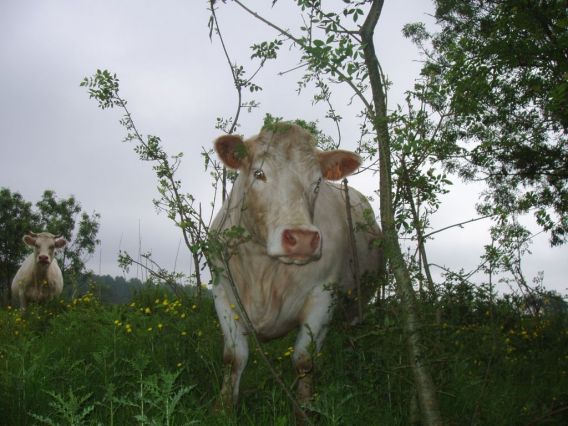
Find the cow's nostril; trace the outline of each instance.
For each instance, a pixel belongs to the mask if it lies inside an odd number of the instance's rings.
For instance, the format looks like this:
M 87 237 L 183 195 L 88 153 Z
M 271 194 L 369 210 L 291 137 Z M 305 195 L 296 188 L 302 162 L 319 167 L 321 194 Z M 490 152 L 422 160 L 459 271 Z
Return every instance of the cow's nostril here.
M 293 232 L 289 230 L 285 230 L 283 233 L 283 240 L 286 246 L 293 246 L 295 245 L 297 241 L 293 234 Z
M 311 242 L 311 246 L 313 250 L 316 250 L 318 248 L 320 240 L 320 234 L 317 232 L 315 232 L 312 238 Z

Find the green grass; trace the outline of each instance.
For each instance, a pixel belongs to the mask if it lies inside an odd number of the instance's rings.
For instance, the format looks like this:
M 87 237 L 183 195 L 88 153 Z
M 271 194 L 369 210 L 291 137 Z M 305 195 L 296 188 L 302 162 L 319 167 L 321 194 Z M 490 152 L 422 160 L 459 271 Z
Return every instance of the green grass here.
M 46 306 L 32 308 L 24 314 L 12 309 L 0 310 L 0 423 L 8 425 L 286 425 L 294 423 L 290 404 L 253 347 L 241 388 L 241 403 L 235 413 L 218 413 L 213 408 L 219 394 L 222 372 L 222 337 L 210 298 L 174 300 L 163 291 L 146 289 L 127 305 L 101 305 L 90 293 L 70 302 L 56 301 Z M 423 330 L 427 338 L 429 362 L 438 388 L 443 415 L 449 425 L 568 424 L 568 333 L 565 316 L 526 317 L 505 303 L 489 309 L 485 306 L 468 306 L 468 316 L 448 308 L 439 325 L 429 323 Z M 339 321 L 335 323 L 317 360 L 316 395 L 311 409 L 315 425 L 410 425 L 414 387 L 394 301 L 370 315 L 366 324 L 350 330 Z M 289 347 L 293 345 L 294 335 L 262 347 L 286 383 L 292 387 L 295 377 L 291 364 Z M 422 306 L 425 318 L 429 318 L 432 307 Z

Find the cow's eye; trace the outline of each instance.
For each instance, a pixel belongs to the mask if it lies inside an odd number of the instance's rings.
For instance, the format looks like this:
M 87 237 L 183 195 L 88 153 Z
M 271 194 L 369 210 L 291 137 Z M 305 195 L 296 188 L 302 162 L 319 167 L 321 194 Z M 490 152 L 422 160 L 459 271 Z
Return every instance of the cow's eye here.
M 261 169 L 256 169 L 253 173 L 253 175 L 255 178 L 256 179 L 264 181 L 266 181 L 266 177 L 264 171 Z
M 313 190 L 316 195 L 319 191 L 322 180 L 321 176 L 315 183 L 314 188 Z

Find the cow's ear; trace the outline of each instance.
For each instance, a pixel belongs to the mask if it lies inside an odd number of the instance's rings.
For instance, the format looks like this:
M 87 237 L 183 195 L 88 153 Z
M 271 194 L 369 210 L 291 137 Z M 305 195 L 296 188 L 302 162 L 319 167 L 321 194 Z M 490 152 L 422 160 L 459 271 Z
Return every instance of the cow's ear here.
M 55 248 L 59 248 L 58 249 L 62 248 L 66 246 L 67 242 L 64 238 L 60 238 L 55 240 Z
M 334 150 L 332 151 L 318 152 L 317 154 L 318 158 L 324 178 L 328 180 L 338 180 L 351 174 L 359 168 L 361 164 L 361 158 L 353 152 L 340 150 Z
M 29 246 L 34 247 L 36 242 L 36 238 L 34 236 L 27 234 L 23 236 L 23 239 L 24 243 Z
M 247 156 L 247 150 L 242 138 L 236 135 L 225 135 L 216 139 L 214 144 L 216 152 L 224 164 L 231 169 L 238 169 L 243 165 L 243 161 Z

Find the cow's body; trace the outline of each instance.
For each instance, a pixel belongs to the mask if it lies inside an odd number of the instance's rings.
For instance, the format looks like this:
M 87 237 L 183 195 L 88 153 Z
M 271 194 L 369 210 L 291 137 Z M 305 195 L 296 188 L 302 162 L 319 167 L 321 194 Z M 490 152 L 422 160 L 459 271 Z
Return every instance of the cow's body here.
M 320 178 L 338 180 L 360 166 L 358 157 L 346 151 L 320 152 L 314 149 L 312 139 L 305 130 L 289 124 L 283 124 L 273 131 L 263 130 L 260 135 L 244 142 L 245 154 L 238 140 L 227 136 L 218 139 L 216 149 L 223 161 L 240 172 L 229 198 L 215 219 L 211 229 L 221 232 L 232 227 L 243 227 L 251 239 L 226 252 L 225 260 L 217 260 L 220 283 L 214 287 L 215 304 L 225 338 L 224 362 L 232 366 L 230 375 L 225 377 L 222 394 L 225 404 L 235 403 L 238 397 L 239 380 L 248 358 L 247 328 L 234 296 L 232 281 L 236 288 L 243 306 L 259 338 L 266 340 L 279 337 L 295 329 L 299 329 L 293 355 L 293 362 L 300 375 L 298 392 L 301 401 L 311 397 L 311 373 L 312 367 L 310 344 L 314 343 L 317 351 L 321 348 L 332 314 L 334 290 L 355 294 L 356 290 L 344 191 L 341 187 Z M 380 264 L 381 253 L 374 241 L 380 237 L 380 231 L 374 220 L 369 224 L 364 217 L 364 211 L 371 209 L 366 199 L 357 191 L 349 189 L 353 223 L 367 223 L 367 230 L 354 232 L 361 273 L 376 271 Z
M 26 258 L 17 272 L 12 282 L 12 298 L 18 297 L 21 309 L 25 309 L 30 302 L 43 302 L 51 299 L 61 294 L 63 287 L 63 278 L 62 273 L 54 256 L 54 249 L 65 247 L 66 241 L 46 232 L 36 234 L 30 233 L 24 236 L 24 242 L 28 245 L 34 248 L 34 252 Z

